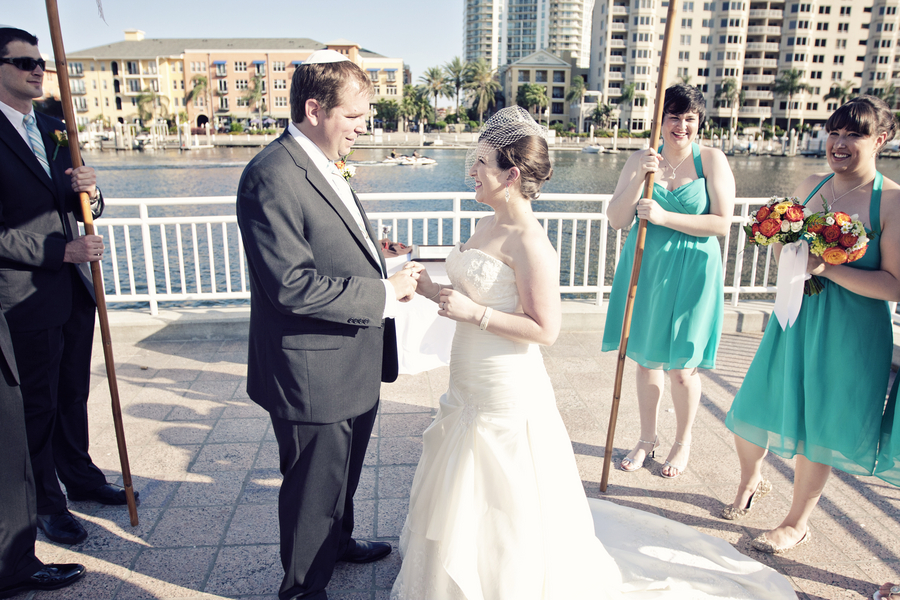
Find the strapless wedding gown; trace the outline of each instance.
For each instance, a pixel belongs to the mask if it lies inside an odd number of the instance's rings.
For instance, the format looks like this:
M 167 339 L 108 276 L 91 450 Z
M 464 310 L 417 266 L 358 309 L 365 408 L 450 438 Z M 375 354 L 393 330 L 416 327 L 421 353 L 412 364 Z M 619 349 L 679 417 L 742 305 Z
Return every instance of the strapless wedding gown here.
M 449 390 L 441 399 L 438 414 L 424 434 L 424 448 L 412 486 L 408 516 L 399 542 L 403 563 L 392 590 L 391 600 L 589 600 L 655 598 L 694 600 L 700 598 L 795 598 L 790 584 L 778 573 L 738 553 L 726 542 L 649 513 L 586 498 L 573 453 L 538 346 L 514 342 L 479 329 L 477 325 L 458 323 L 452 346 Z M 503 262 L 476 249 L 461 252 L 457 246 L 447 258 L 447 273 L 456 290 L 497 311 L 514 312 L 519 303 L 514 270 Z

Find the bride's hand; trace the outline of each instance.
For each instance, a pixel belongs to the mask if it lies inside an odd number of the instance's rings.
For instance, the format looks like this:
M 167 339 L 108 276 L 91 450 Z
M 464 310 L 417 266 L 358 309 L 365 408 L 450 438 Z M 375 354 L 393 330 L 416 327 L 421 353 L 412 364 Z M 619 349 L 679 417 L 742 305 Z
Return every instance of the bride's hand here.
M 441 290 L 439 298 L 439 309 L 438 314 L 449 318 L 455 321 L 475 323 L 480 322 L 481 314 L 479 308 L 483 314 L 484 309 L 462 293 L 449 288 Z
M 410 261 L 404 267 L 404 269 L 410 269 L 418 275 L 416 292 L 424 297 L 429 298 L 436 296 L 439 284 L 433 282 L 424 266 L 420 263 Z

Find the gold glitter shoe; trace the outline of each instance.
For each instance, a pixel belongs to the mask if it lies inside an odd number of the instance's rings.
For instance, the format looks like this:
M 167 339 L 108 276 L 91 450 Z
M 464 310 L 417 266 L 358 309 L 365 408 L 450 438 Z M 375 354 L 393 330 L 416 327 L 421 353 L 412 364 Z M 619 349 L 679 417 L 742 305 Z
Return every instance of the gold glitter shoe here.
M 772 484 L 768 480 L 762 479 L 759 483 L 753 494 L 749 498 L 745 508 L 736 508 L 732 506 L 727 506 L 722 510 L 721 518 L 728 520 L 738 520 L 748 515 L 752 511 L 754 504 L 762 500 L 773 488 Z
M 786 552 L 794 549 L 809 542 L 811 537 L 811 533 L 809 528 L 802 538 L 794 545 L 786 547 L 781 547 L 775 546 L 772 542 L 768 540 L 765 533 L 760 535 L 751 541 L 751 546 L 755 549 L 762 552 L 775 555 L 780 555 Z

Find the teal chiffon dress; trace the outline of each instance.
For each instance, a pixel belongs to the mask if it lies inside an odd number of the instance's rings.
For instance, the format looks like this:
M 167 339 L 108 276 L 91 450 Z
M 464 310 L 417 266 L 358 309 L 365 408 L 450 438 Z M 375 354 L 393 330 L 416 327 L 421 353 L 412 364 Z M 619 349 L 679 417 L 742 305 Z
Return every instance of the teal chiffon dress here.
M 875 472 L 875 476 L 880 478 L 887 482 L 900 487 L 900 423 L 896 409 L 896 404 L 898 392 L 898 386 L 900 386 L 900 376 L 896 376 L 890 393 L 882 422 L 882 432 Z
M 816 296 L 805 296 L 795 324 L 783 331 L 777 319 L 771 318 L 753 361 L 726 417 L 726 426 L 738 436 L 781 457 L 790 458 L 799 453 L 811 461 L 832 466 L 850 474 L 870 475 L 874 472 L 890 371 L 893 342 L 888 302 L 863 297 L 822 277 L 823 290 Z M 881 260 L 878 236 L 868 244 L 866 256 L 846 266 L 857 269 L 878 270 Z M 880 209 L 883 178 L 879 172 L 875 178 L 870 203 L 871 230 L 880 233 Z M 828 177 L 809 195 L 806 202 L 816 194 Z
M 720 244 L 716 236 L 702 237 L 693 236 L 669 228 L 648 223 L 645 244 L 626 355 L 639 364 L 650 369 L 676 370 L 696 367 L 710 369 L 714 367 L 722 326 L 724 306 L 723 275 Z M 627 293 L 631 277 L 638 227 L 632 225 L 617 267 L 610 296 L 602 346 L 603 351 L 617 350 L 619 345 Z M 710 204 L 698 144 L 693 144 L 693 159 L 698 178 L 672 191 L 655 184 L 652 198 L 666 211 L 692 215 L 709 214 Z

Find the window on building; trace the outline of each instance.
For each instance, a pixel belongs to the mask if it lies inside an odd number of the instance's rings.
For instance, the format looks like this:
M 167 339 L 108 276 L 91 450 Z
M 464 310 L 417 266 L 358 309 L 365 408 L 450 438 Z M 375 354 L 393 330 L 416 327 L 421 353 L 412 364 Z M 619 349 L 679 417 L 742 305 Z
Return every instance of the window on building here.
M 681 35 L 680 38 L 680 45 L 691 45 L 691 35 Z
M 272 68 L 273 72 L 285 72 L 286 70 L 286 63 L 283 61 L 273 61 L 273 65 Z
M 548 74 L 546 70 L 535 70 L 535 83 L 547 83 L 547 76 Z
M 824 63 L 824 55 L 813 55 L 812 58 L 812 62 L 815 63 Z
M 130 92 L 135 93 L 141 92 L 140 81 L 135 79 L 129 79 L 128 82 L 128 87 Z
M 518 73 L 518 82 L 523 83 L 531 82 L 530 81 L 530 72 L 528 71 L 520 70 Z
M 287 89 L 286 80 L 280 79 L 275 79 L 273 82 L 273 88 L 277 90 L 282 90 Z
M 227 74 L 227 68 L 226 64 L 223 62 L 220 64 L 216 64 L 216 75 L 220 77 L 226 76 Z
M 235 61 L 234 64 L 234 71 L 237 72 L 247 72 L 247 65 L 246 61 Z
M 844 56 L 842 55 L 838 55 L 833 57 L 833 64 L 844 64 Z
M 844 6 L 840 8 L 840 15 L 847 15 L 847 16 L 851 14 L 851 7 L 849 6 Z
M 831 79 L 834 81 L 835 80 L 841 80 L 843 79 L 842 72 L 835 72 L 833 71 L 831 75 Z
M 690 59 L 690 52 L 686 51 L 679 51 L 678 56 L 678 60 L 681 62 L 688 62 Z
M 217 88 L 219 92 L 226 93 L 228 92 L 228 81 L 226 80 L 218 80 L 217 83 Z
M 247 90 L 249 86 L 248 85 L 248 80 L 240 80 L 240 79 L 235 81 L 235 89 L 238 90 Z
M 229 106 L 228 98 L 226 97 L 219 97 L 219 103 L 218 101 L 219 109 L 222 110 L 228 110 Z
M 688 18 L 686 19 L 682 19 L 681 24 L 681 28 L 684 29 L 688 29 L 692 28 L 692 19 Z
M 840 32 L 845 32 L 849 31 L 849 24 L 847 23 L 838 23 L 837 26 L 837 31 Z
M 283 96 L 276 96 L 274 99 L 274 106 L 277 108 L 283 108 L 288 106 L 288 98 Z
M 816 30 L 821 31 L 827 31 L 829 27 L 829 23 L 825 22 L 818 22 L 816 26 Z

